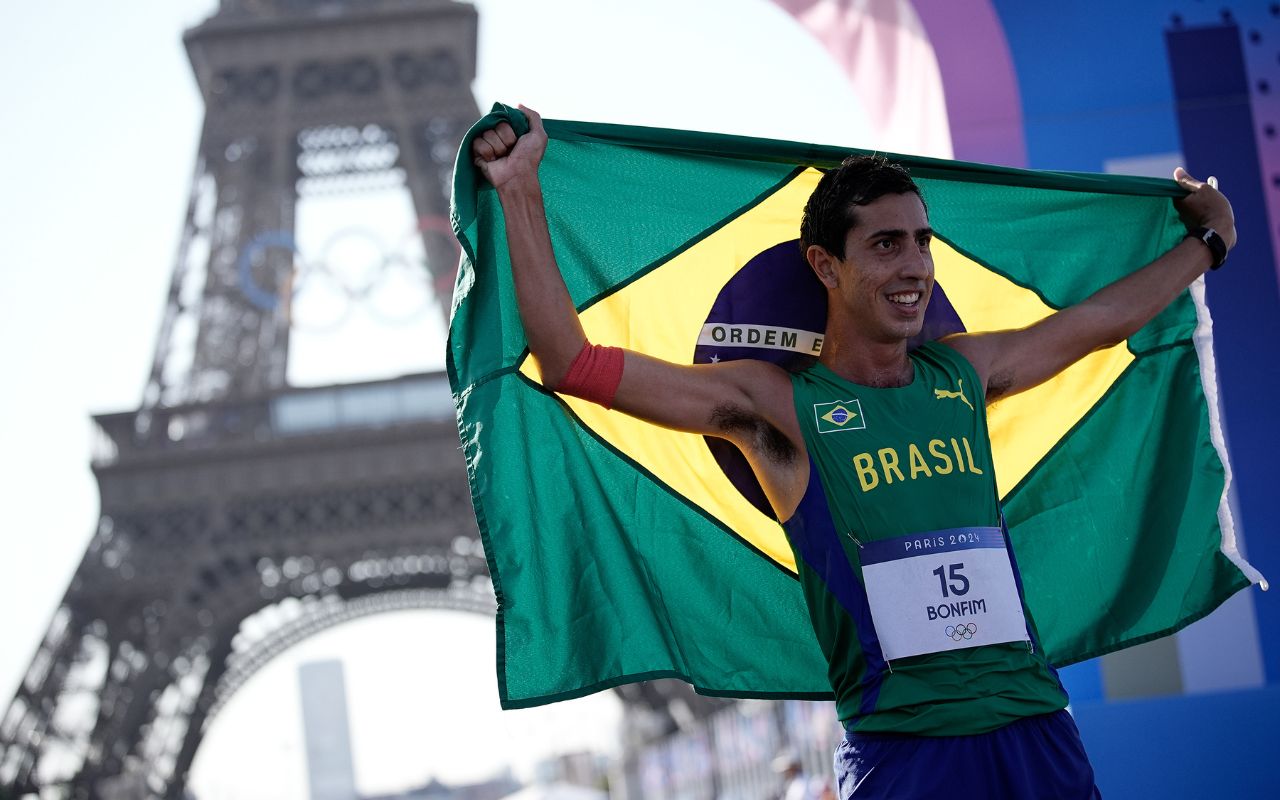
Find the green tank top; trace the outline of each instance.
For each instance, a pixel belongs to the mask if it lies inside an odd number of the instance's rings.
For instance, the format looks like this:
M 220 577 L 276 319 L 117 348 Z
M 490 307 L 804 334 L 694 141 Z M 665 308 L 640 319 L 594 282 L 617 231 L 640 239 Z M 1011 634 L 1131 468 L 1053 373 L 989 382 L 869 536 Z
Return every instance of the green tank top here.
M 966 359 L 948 346 L 931 342 L 910 353 L 915 372 L 911 384 L 898 388 L 870 388 L 844 380 L 820 363 L 792 376 L 794 402 L 810 459 L 810 484 L 796 513 L 785 524 L 816 635 L 826 656 L 839 716 L 849 729 L 862 733 L 886 732 L 936 736 L 981 734 L 1023 717 L 1056 711 L 1066 706 L 1066 694 L 1039 647 L 1033 619 L 1022 602 L 1030 641 L 966 648 L 904 658 L 885 664 L 870 614 L 858 551 L 866 542 L 961 527 L 987 527 L 1001 525 L 984 405 L 976 372 Z M 1015 563 L 1013 571 L 1021 600 L 1021 586 Z

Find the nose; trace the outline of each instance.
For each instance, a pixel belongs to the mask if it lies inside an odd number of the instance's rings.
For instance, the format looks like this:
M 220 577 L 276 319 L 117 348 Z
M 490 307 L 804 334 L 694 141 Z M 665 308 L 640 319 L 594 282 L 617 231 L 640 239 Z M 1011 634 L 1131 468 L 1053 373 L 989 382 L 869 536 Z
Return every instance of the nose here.
M 932 257 L 929 249 L 927 245 L 923 248 L 917 247 L 907 247 L 899 264 L 899 273 L 901 278 L 915 280 L 927 280 L 932 274 L 933 270 Z

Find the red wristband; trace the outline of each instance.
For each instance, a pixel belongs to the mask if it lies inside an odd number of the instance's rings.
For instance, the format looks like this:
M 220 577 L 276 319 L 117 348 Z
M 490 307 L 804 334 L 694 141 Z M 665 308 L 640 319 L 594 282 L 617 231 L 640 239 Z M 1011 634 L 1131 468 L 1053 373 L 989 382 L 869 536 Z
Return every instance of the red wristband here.
M 571 365 L 567 374 L 556 388 L 557 392 L 581 398 L 602 405 L 607 409 L 611 407 L 622 376 L 624 361 L 624 352 L 621 348 L 593 345 L 589 342 L 584 342 L 584 346 Z

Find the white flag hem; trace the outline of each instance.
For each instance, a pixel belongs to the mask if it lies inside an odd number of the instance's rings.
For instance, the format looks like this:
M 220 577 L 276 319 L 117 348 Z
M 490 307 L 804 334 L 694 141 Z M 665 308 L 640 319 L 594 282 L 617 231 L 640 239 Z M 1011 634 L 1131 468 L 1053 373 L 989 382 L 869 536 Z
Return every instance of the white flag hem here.
M 1197 324 L 1193 338 L 1199 362 L 1202 387 L 1206 400 L 1210 423 L 1211 441 L 1217 451 L 1225 473 L 1224 486 L 1218 509 L 1218 517 L 1221 534 L 1221 551 L 1250 581 L 1265 591 L 1269 589 L 1269 583 L 1261 573 L 1244 559 L 1238 549 L 1233 518 L 1229 502 L 1230 489 L 1232 481 L 1232 470 L 1226 446 L 1221 418 L 1216 365 L 1212 342 L 1212 320 L 1205 298 L 1204 277 L 1200 276 L 1189 286 L 1197 315 Z

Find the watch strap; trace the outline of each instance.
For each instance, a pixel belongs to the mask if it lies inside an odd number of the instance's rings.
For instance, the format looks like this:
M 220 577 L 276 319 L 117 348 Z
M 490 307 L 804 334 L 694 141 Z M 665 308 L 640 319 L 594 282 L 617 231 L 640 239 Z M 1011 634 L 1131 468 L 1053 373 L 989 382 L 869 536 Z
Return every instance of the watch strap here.
M 1222 237 L 1215 229 L 1201 226 L 1190 230 L 1184 238 L 1194 238 L 1202 242 L 1209 248 L 1213 260 L 1210 268 L 1216 270 L 1224 263 L 1227 257 L 1227 247 Z

